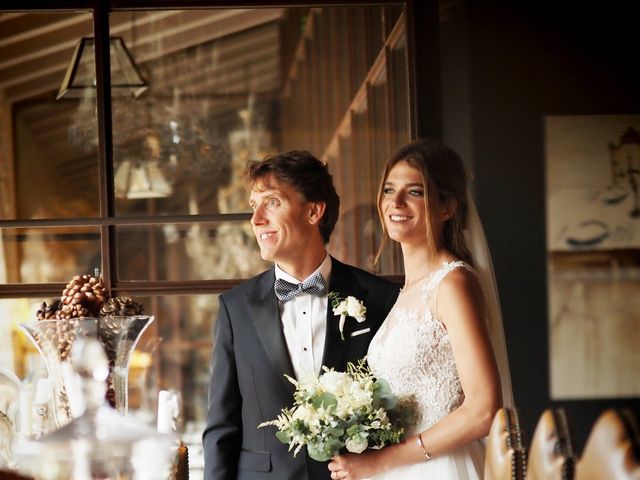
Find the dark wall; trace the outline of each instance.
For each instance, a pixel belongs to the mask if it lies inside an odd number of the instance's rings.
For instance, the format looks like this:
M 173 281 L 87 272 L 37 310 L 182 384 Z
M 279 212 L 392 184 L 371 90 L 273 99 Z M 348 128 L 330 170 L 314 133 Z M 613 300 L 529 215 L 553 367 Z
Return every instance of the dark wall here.
M 508 341 L 515 396 L 528 440 L 542 411 L 553 405 L 565 406 L 579 452 L 596 417 L 606 406 L 629 405 L 638 411 L 640 399 L 557 402 L 550 402 L 549 389 L 545 224 L 545 194 L 543 116 L 550 114 L 640 114 L 639 29 L 640 9 L 635 2 L 600 2 L 599 6 L 547 0 L 535 2 L 535 7 L 514 6 L 512 2 L 469 0 L 441 10 L 440 49 L 442 71 L 442 126 L 444 140 L 461 152 L 474 167 L 477 201 L 493 254 Z

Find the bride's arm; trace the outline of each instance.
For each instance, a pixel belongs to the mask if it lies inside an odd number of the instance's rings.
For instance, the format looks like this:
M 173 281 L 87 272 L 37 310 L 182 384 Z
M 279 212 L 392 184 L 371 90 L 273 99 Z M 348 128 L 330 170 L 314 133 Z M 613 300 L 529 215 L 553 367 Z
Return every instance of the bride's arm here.
M 501 405 L 501 392 L 499 376 L 485 323 L 485 307 L 482 291 L 475 275 L 465 269 L 455 269 L 440 284 L 436 298 L 436 318 L 440 319 L 447 329 L 465 398 L 461 406 L 420 435 L 429 455 L 435 456 L 453 451 L 462 446 L 487 435 L 494 415 Z
M 440 285 L 436 297 L 436 318 L 440 319 L 447 329 L 465 398 L 460 407 L 420 434 L 425 449 L 432 458 L 454 451 L 462 446 L 487 435 L 494 415 L 501 403 L 499 378 L 484 319 L 485 306 L 481 290 L 475 275 L 463 269 L 456 269 L 447 275 Z M 348 472 L 351 479 L 362 478 L 403 465 L 427 460 L 418 441 L 418 435 L 412 435 L 399 444 L 358 455 L 341 455 L 332 462 L 333 468 Z

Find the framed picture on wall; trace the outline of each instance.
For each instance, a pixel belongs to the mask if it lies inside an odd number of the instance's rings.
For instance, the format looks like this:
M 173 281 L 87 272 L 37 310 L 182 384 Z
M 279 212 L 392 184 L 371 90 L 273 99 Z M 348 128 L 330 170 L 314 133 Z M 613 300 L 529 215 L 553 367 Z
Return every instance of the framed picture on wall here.
M 640 393 L 640 238 L 640 115 L 545 116 L 546 203 L 549 305 L 549 340 L 550 390 L 552 399 L 637 397 Z

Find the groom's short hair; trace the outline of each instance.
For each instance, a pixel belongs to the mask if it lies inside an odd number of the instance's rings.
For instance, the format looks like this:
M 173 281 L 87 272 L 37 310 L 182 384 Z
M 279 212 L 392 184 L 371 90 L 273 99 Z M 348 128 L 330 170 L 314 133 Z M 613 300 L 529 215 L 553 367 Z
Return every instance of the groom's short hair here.
M 333 183 L 333 178 L 328 169 L 327 165 L 319 160 L 308 151 L 295 150 L 275 155 L 269 155 L 260 161 L 250 161 L 248 165 L 248 177 L 251 187 L 258 181 L 271 174 L 280 181 L 291 185 L 303 196 L 306 201 L 315 202 L 324 202 L 326 206 L 324 214 L 319 225 L 320 233 L 325 243 L 328 243 L 338 218 L 340 200 Z

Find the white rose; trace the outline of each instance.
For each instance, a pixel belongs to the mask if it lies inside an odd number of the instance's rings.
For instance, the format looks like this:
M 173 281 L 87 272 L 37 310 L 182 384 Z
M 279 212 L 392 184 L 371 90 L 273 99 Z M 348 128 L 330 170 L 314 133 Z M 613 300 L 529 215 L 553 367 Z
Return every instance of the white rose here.
M 327 391 L 336 395 L 338 395 L 344 390 L 348 383 L 348 378 L 345 372 L 339 372 L 330 370 L 322 374 L 319 379 L 320 383 L 324 388 Z
M 307 406 L 303 404 L 304 405 L 299 405 L 295 410 L 292 416 L 292 419 L 297 420 L 301 420 L 305 422 L 307 422 L 314 417 L 312 417 L 312 412 L 309 410 Z
M 346 305 L 347 315 L 353 317 L 361 324 L 365 319 L 366 307 L 358 300 L 352 296 L 348 296 L 345 301 Z
M 336 417 L 345 420 L 354 414 L 352 407 L 343 399 L 339 399 L 336 408 L 335 413 Z
M 349 296 L 345 299 L 341 299 L 333 308 L 333 315 L 340 315 L 339 322 L 339 330 L 341 334 L 341 337 L 344 341 L 344 336 L 343 334 L 346 317 L 349 316 L 355 318 L 358 323 L 361 323 L 365 321 L 366 308 L 361 301 L 352 296 Z M 330 297 L 336 300 L 340 299 L 336 293 L 330 293 Z
M 346 315 L 347 313 L 347 308 L 346 300 L 345 302 L 344 300 L 334 307 L 333 308 L 333 314 L 336 315 Z
M 357 388 L 351 388 L 350 393 L 349 391 L 350 404 L 352 408 L 356 409 L 364 407 L 370 407 L 373 401 L 372 394 L 370 391 L 360 389 L 356 387 Z
M 368 446 L 368 442 L 367 438 L 358 434 L 349 438 L 345 443 L 346 448 L 349 452 L 358 454 L 366 450 Z

